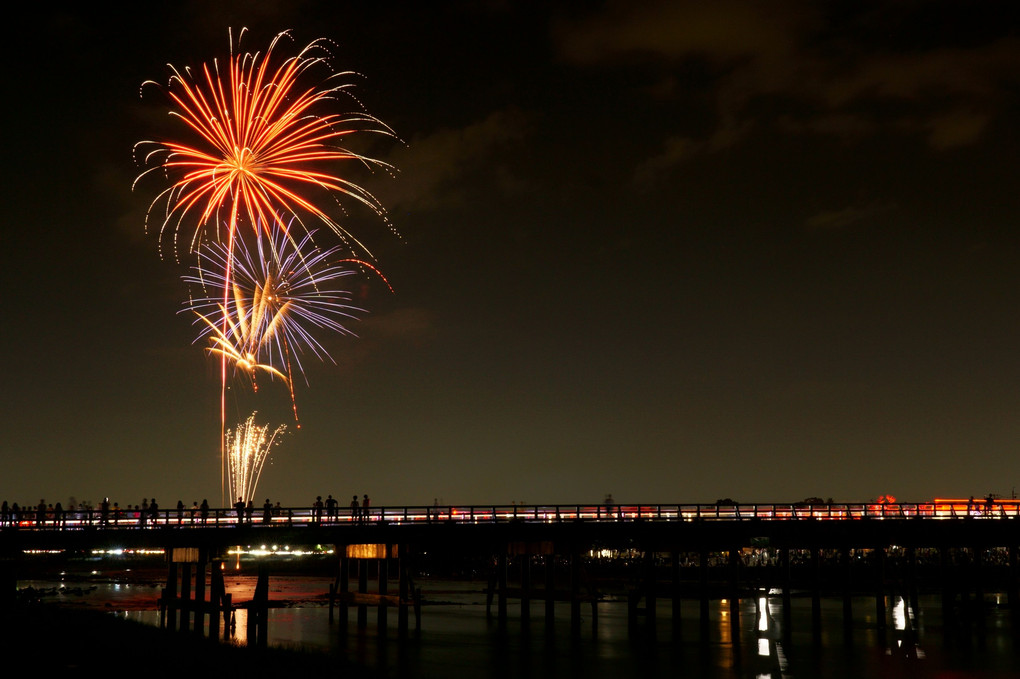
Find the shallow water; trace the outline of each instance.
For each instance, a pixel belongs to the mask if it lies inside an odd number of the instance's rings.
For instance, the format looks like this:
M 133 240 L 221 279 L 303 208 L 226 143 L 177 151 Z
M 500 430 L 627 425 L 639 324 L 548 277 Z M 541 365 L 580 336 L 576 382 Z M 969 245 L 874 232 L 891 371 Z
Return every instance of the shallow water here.
M 527 623 L 520 616 L 520 605 L 510 602 L 508 622 L 503 626 L 487 615 L 483 582 L 420 581 L 425 600 L 420 634 L 415 635 L 412 615 L 410 639 L 399 640 L 396 610 L 390 610 L 384 635 L 378 632 L 375 609 L 369 609 L 369 626 L 359 630 L 354 609 L 345 632 L 338 622 L 330 623 L 326 600 L 329 578 L 290 575 L 270 578 L 270 599 L 281 607 L 269 608 L 269 645 L 326 652 L 395 677 L 434 678 L 586 677 L 592 679 L 627 677 L 684 677 L 777 679 L 781 677 L 1020 677 L 1020 655 L 1016 622 L 989 596 L 982 621 L 955 619 L 945 625 L 937 597 L 920 597 L 917 611 L 910 610 L 902 599 L 889 600 L 889 616 L 884 630 L 877 624 L 874 598 L 855 598 L 853 626 L 844 632 L 842 600 L 822 600 L 820 633 L 812 633 L 809 599 L 792 600 L 792 630 L 783 631 L 782 598 L 758 597 L 741 600 L 738 625 L 733 626 L 727 602 L 712 602 L 708 626 L 701 627 L 697 601 L 684 601 L 678 627 L 671 617 L 669 602 L 661 602 L 655 630 L 628 627 L 626 601 L 609 599 L 598 603 L 598 626 L 593 626 L 588 605 L 582 608 L 581 634 L 571 635 L 568 603 L 557 603 L 553 625 L 546 625 L 543 602 L 533 602 Z M 158 625 L 156 601 L 161 589 L 138 573 L 131 583 L 100 576 L 72 582 L 20 581 L 19 587 L 32 586 L 65 605 L 104 609 L 124 618 Z M 225 584 L 236 603 L 252 599 L 255 576 L 226 573 Z M 237 609 L 232 634 L 233 643 L 246 644 L 247 611 Z

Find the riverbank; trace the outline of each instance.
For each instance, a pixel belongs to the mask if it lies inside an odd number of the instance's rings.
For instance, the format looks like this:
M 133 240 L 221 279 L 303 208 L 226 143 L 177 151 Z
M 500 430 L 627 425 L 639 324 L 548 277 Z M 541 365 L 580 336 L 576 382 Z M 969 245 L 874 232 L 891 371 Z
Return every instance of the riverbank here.
M 315 672 L 345 673 L 345 668 L 358 677 L 374 676 L 365 669 L 325 653 L 274 648 L 248 648 L 191 634 L 162 630 L 152 626 L 121 619 L 110 613 L 91 610 L 69 609 L 43 603 L 10 608 L 0 615 L 0 648 L 6 667 L 24 667 L 29 673 L 50 676 L 51 671 L 97 670 L 105 673 L 131 671 L 150 677 L 175 676 L 200 676 L 208 672 L 252 673 L 251 676 L 272 676 L 276 673 Z

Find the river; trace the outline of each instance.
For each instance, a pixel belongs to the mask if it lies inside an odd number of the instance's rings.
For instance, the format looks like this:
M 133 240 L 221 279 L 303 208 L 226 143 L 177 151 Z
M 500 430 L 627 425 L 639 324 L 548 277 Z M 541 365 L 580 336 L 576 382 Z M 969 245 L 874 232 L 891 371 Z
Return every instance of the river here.
M 390 613 L 386 634 L 378 634 L 374 610 L 370 611 L 368 628 L 358 630 L 353 613 L 346 634 L 338 622 L 330 623 L 327 596 L 331 579 L 322 574 L 294 573 L 270 577 L 269 645 L 332 654 L 392 677 L 474 679 L 509 679 L 515 677 L 583 677 L 597 679 L 680 677 L 778 679 L 782 677 L 963 677 L 984 678 L 1020 677 L 1020 626 L 995 594 L 987 595 L 982 618 L 942 620 L 939 598 L 921 595 L 914 611 L 901 599 L 889 599 L 889 619 L 884 631 L 878 627 L 873 598 L 854 599 L 854 621 L 848 635 L 844 632 L 842 600 L 822 600 L 820 634 L 812 634 L 810 599 L 792 599 L 792 632 L 783 634 L 782 598 L 762 595 L 741 600 L 738 626 L 731 625 L 729 604 L 713 601 L 707 629 L 700 625 L 698 601 L 684 601 L 680 623 L 673 621 L 668 603 L 660 606 L 654 633 L 628 627 L 626 601 L 611 597 L 598 603 L 598 623 L 595 629 L 586 605 L 580 635 L 571 635 L 568 603 L 557 604 L 552 627 L 546 624 L 542 602 L 534 602 L 529 623 L 521 621 L 519 606 L 511 603 L 505 627 L 486 614 L 485 582 L 476 580 L 420 579 L 424 600 L 421 630 L 406 640 L 399 639 L 396 612 Z M 52 573 L 44 579 L 18 582 L 19 589 L 31 588 L 43 600 L 70 607 L 103 609 L 115 616 L 152 625 L 158 624 L 157 600 L 164 575 L 158 568 L 134 569 L 117 566 Z M 251 600 L 255 584 L 254 574 L 226 571 L 224 584 L 236 603 Z M 231 643 L 246 645 L 246 610 L 237 609 Z

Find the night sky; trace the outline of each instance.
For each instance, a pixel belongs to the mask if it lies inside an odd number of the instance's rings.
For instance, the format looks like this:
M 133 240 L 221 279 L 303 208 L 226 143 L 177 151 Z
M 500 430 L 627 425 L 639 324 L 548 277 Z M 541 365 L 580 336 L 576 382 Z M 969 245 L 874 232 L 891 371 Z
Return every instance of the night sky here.
M 295 432 L 285 391 L 268 384 L 259 419 L 292 426 L 260 480 L 258 495 L 291 506 L 367 492 L 376 504 L 589 503 L 612 493 L 617 502 L 791 502 L 811 496 L 861 502 L 889 493 L 904 501 L 1015 492 L 1020 434 L 1020 197 L 1016 171 L 1020 112 L 1020 36 L 1008 2 L 694 2 L 329 2 L 164 2 L 114 11 L 88 4 L 35 10 L 5 31 L 2 271 L 3 424 L 0 498 L 21 503 L 83 501 L 219 501 L 219 372 L 183 308 L 187 264 L 159 256 L 157 234 L 145 230 L 145 210 L 165 184 L 149 180 L 135 188 L 134 143 L 179 134 L 157 89 L 138 96 L 143 80 L 167 81 L 169 64 L 195 67 L 228 53 L 228 28 L 249 27 L 241 47 L 262 51 L 277 32 L 292 29 L 295 49 L 321 37 L 334 41 L 334 67 L 357 72 L 357 98 L 398 136 L 359 139 L 360 149 L 399 168 L 355 177 L 384 203 L 399 237 L 369 211 L 352 209 L 344 224 L 370 245 L 395 292 L 366 276 L 353 292 L 368 312 L 351 325 L 355 337 L 323 336 L 336 364 L 306 360 L 307 384 L 296 385 L 302 428 Z

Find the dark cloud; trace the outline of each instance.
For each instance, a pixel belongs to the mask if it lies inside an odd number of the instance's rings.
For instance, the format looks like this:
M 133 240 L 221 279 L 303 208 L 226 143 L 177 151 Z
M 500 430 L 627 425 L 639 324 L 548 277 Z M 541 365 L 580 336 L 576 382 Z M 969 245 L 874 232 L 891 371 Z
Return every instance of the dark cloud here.
M 805 220 L 804 227 L 810 231 L 844 229 L 854 224 L 895 209 L 893 205 L 877 204 L 870 204 L 861 206 L 856 205 L 837 210 L 827 210 L 814 215 Z
M 658 74 L 659 85 L 645 92 L 676 99 L 681 105 L 704 107 L 714 124 L 685 129 L 680 115 L 654 155 L 643 162 L 636 173 L 641 180 L 699 154 L 713 153 L 746 139 L 752 126 L 762 133 L 829 135 L 848 142 L 886 133 L 917 137 L 938 151 L 977 143 L 989 124 L 1006 113 L 1002 86 L 1015 81 L 1016 38 L 1010 36 L 1005 5 L 992 3 L 981 12 L 1000 25 L 962 43 L 949 27 L 972 12 L 972 3 L 948 3 L 939 19 L 946 26 L 943 39 L 908 42 L 919 31 L 914 24 L 930 18 L 928 3 L 901 3 L 894 13 L 863 6 L 855 10 L 795 1 L 761 4 L 728 0 L 714 3 L 686 2 L 608 3 L 596 13 L 560 23 L 555 34 L 561 58 L 579 67 L 594 68 L 623 64 Z M 691 64 L 700 64 L 700 77 L 691 79 Z M 896 40 L 901 33 L 908 44 Z
M 405 147 L 392 154 L 391 161 L 401 172 L 400 181 L 380 189 L 380 194 L 393 211 L 429 211 L 444 207 L 462 206 L 477 187 L 479 179 L 496 183 L 489 187 L 504 191 L 519 191 L 523 178 L 512 176 L 507 162 L 529 131 L 528 117 L 521 111 L 494 111 L 484 119 L 458 129 L 442 129 L 411 139 Z

